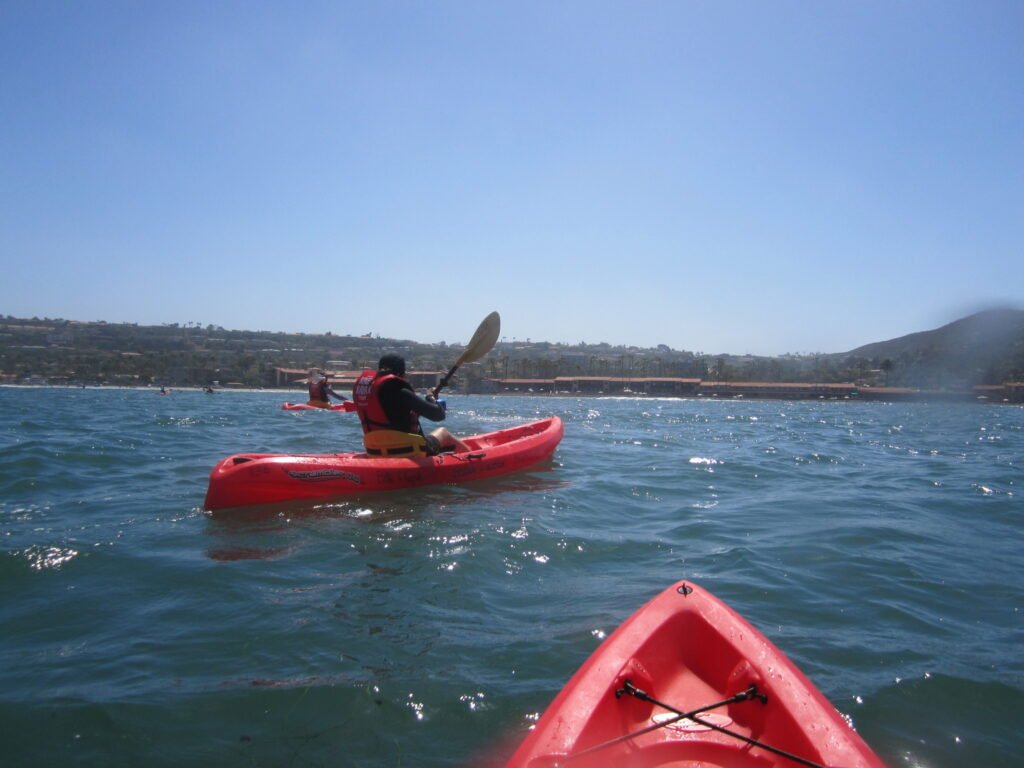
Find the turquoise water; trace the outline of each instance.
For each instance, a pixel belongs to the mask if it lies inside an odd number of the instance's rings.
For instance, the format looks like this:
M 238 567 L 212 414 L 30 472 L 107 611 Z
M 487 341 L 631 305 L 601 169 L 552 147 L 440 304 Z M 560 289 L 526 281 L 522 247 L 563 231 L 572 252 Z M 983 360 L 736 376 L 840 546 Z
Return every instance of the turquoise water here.
M 1024 766 L 1024 513 L 1024 409 L 1012 406 L 671 400 L 449 397 L 449 427 L 460 433 L 484 431 L 555 413 L 566 421 L 566 434 L 550 468 L 475 485 L 210 516 L 200 510 L 209 471 L 217 460 L 235 451 L 324 452 L 358 446 L 359 428 L 351 414 L 280 411 L 281 393 L 222 393 L 0 388 L 0 757 L 5 765 L 452 766 L 498 763 L 603 636 L 648 599 L 680 577 L 695 580 L 743 614 L 796 662 L 891 766 Z

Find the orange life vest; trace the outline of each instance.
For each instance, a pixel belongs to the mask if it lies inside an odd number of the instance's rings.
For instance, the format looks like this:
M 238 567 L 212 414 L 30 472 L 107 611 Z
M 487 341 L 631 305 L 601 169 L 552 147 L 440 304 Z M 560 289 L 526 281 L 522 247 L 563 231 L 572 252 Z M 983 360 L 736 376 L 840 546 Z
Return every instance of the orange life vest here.
M 328 382 L 326 378 L 323 378 L 316 382 L 310 382 L 308 386 L 309 398 L 311 400 L 328 401 Z
M 403 378 L 392 374 L 379 375 L 374 370 L 364 370 L 353 386 L 353 400 L 365 434 L 377 430 L 394 430 L 422 435 L 418 414 L 413 411 L 409 411 L 407 422 L 399 424 L 391 422 L 380 401 L 380 389 L 383 384 L 394 380 L 401 381 L 403 389 L 414 390 L 411 384 Z

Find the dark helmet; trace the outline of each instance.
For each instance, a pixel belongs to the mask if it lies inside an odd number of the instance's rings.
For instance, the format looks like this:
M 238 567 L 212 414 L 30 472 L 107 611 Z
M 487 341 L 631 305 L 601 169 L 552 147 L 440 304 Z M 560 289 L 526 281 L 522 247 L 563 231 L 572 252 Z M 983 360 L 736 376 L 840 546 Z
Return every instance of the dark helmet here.
M 388 353 L 381 357 L 378 364 L 378 370 L 381 372 L 388 372 L 400 376 L 404 376 L 406 371 L 406 365 L 403 357 L 395 353 Z

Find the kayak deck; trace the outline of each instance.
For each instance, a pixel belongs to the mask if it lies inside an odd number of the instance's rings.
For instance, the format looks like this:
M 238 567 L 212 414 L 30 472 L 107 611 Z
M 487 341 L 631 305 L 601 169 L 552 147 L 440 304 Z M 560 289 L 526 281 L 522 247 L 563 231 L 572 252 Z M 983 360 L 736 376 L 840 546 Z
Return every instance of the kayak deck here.
M 827 700 L 785 655 L 734 611 L 695 584 L 680 582 L 662 593 L 627 620 L 590 657 L 557 696 L 507 764 L 506 768 L 551 768 L 555 766 L 706 767 L 832 766 L 846 768 L 883 768 L 883 763 Z
M 286 454 L 237 454 L 221 460 L 211 471 L 204 507 L 209 510 L 309 499 L 322 499 L 435 484 L 458 483 L 487 478 L 525 469 L 551 457 L 562 437 L 565 428 L 558 416 L 493 432 L 461 438 L 470 450 L 429 457 L 381 457 L 360 453 L 290 455 Z

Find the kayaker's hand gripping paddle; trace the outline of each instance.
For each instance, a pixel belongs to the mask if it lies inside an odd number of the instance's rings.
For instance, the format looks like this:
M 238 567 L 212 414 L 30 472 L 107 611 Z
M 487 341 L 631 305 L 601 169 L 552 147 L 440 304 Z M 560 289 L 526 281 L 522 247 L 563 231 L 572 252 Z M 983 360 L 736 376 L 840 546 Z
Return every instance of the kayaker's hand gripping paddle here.
M 477 361 L 489 352 L 494 345 L 500 333 L 500 317 L 498 311 L 493 311 L 481 323 L 463 352 L 437 385 L 432 392 L 432 396 L 436 399 L 441 389 L 447 385 L 457 369 L 463 364 Z

